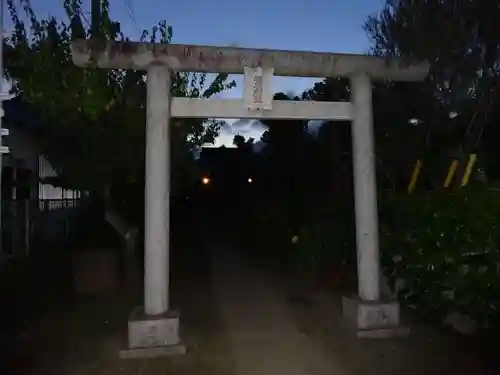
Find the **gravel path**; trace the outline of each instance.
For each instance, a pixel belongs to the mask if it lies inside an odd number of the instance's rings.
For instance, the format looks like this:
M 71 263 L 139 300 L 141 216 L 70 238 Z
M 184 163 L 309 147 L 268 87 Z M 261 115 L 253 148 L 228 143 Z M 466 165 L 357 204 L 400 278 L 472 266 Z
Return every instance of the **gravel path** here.
M 231 350 L 235 367 L 235 375 L 275 375 L 279 374 L 296 375 L 317 374 L 342 375 L 347 373 L 341 366 L 323 352 L 321 346 L 299 329 L 292 316 L 286 298 L 273 286 L 260 271 L 252 267 L 239 256 L 220 246 L 211 250 L 214 295 L 231 344 Z

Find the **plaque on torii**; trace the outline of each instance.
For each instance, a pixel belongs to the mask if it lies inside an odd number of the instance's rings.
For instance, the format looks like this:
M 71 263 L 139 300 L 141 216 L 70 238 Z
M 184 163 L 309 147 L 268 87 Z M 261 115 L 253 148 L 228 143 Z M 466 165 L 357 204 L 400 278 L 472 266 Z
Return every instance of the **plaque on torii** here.
M 254 111 L 272 110 L 273 99 L 272 82 L 274 72 L 274 68 L 266 68 L 258 67 L 254 68 L 248 67 L 244 67 L 244 99 L 247 109 Z

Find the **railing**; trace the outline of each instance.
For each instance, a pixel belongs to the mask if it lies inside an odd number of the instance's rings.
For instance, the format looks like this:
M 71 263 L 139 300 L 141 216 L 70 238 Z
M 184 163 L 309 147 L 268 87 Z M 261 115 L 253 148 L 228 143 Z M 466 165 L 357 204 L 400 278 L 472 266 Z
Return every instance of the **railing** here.
M 56 210 L 70 208 L 76 208 L 78 203 L 82 201 L 79 199 L 43 199 L 45 200 L 40 200 L 38 201 L 39 205 L 39 208 L 40 212 L 43 212 Z
M 27 256 L 34 250 L 54 244 L 61 244 L 68 240 L 76 230 L 77 224 L 78 208 L 86 201 L 71 199 L 58 199 L 60 200 L 20 201 L 2 201 L 2 218 L 0 258 L 3 261 L 7 259 Z

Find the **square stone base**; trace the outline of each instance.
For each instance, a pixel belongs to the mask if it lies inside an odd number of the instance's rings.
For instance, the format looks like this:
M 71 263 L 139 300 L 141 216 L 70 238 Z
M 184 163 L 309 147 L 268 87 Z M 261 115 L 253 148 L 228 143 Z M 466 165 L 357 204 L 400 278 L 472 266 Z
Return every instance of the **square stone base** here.
M 396 301 L 383 302 L 379 301 L 374 302 L 361 300 L 356 296 L 342 296 L 342 315 L 348 321 L 352 327 L 356 328 L 358 333 L 358 337 L 371 338 L 379 338 L 400 336 L 408 333 L 408 329 L 404 329 L 400 327 L 400 312 L 399 303 Z
M 128 326 L 128 345 L 129 349 L 121 352 L 120 357 L 125 358 L 156 357 L 160 356 L 185 354 L 186 350 L 180 341 L 179 332 L 179 314 L 175 311 L 169 311 L 165 313 L 152 316 L 145 313 L 143 307 L 137 307 L 132 313 L 129 319 Z

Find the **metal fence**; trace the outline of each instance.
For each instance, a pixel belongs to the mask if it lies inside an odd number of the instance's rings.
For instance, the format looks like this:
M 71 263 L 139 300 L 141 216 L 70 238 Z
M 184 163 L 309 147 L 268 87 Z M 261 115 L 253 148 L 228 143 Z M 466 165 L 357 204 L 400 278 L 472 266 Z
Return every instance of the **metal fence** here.
M 76 208 L 79 203 L 80 203 L 80 199 L 46 199 L 38 201 L 38 205 L 40 212 L 45 212 L 57 210 L 64 209 Z
M 2 223 L 0 260 L 28 256 L 32 251 L 49 246 L 64 244 L 77 231 L 79 211 L 85 201 L 73 199 L 57 199 L 59 200 L 13 201 L 2 200 Z

